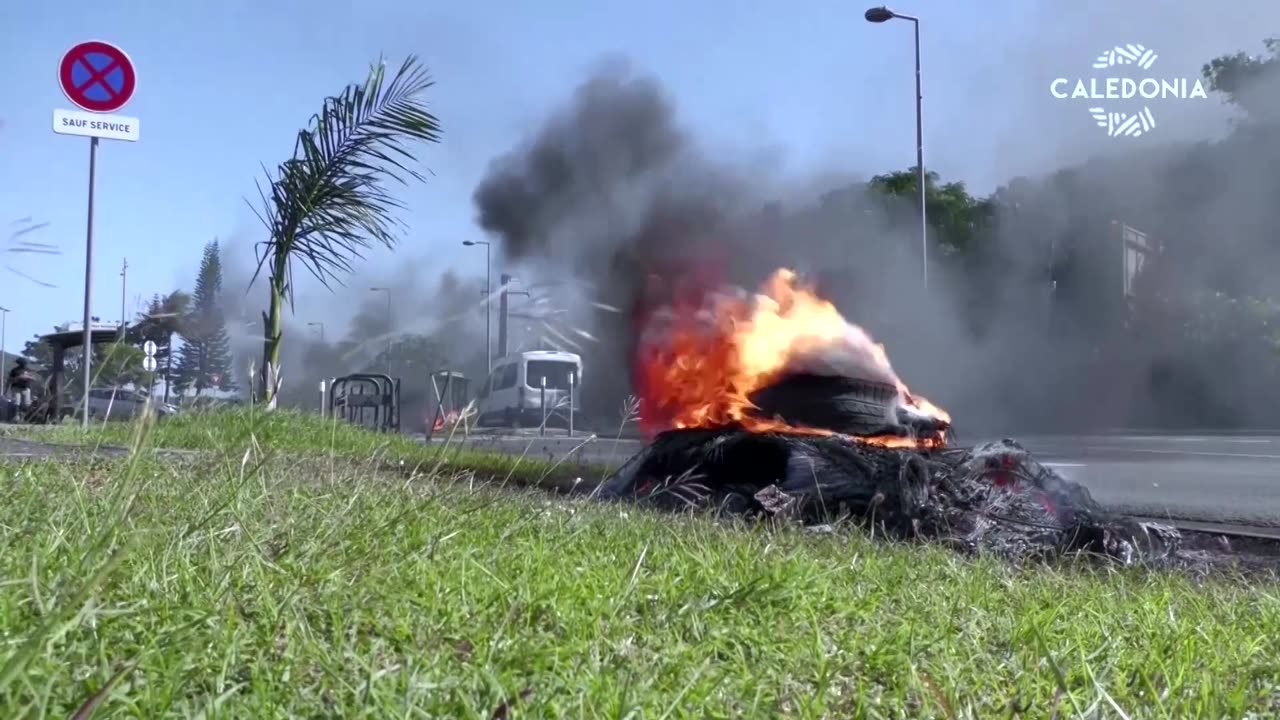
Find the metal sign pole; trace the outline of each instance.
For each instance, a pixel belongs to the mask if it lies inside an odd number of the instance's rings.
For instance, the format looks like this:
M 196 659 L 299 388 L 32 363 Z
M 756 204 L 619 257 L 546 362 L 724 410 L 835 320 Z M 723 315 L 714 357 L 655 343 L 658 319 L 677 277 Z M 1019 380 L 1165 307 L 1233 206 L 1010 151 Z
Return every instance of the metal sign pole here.
M 89 180 L 86 232 L 85 284 L 83 314 L 82 360 L 83 370 L 82 407 L 82 427 L 88 429 L 92 352 L 92 323 L 91 308 L 93 233 L 96 163 L 96 152 L 101 137 L 132 142 L 138 141 L 138 119 L 111 114 L 121 109 L 130 101 L 136 87 L 137 77 L 133 63 L 125 52 L 113 44 L 94 40 L 76 44 L 64 53 L 58 67 L 58 82 L 66 98 L 86 112 L 54 110 L 52 128 L 55 133 L 90 137 Z M 122 268 L 122 316 L 125 292 L 125 269 Z M 121 317 L 121 336 L 126 323 Z
M 86 241 L 85 280 L 83 315 L 83 341 L 82 354 L 83 376 L 82 401 L 82 428 L 89 428 L 89 398 L 91 378 L 91 299 L 92 277 L 92 254 L 94 207 L 94 196 L 96 165 L 96 152 L 98 145 L 98 137 L 90 137 L 88 203 Z
M 0 404 L 6 398 L 8 366 L 7 357 L 5 350 L 6 330 L 8 309 L 4 307 L 0 307 Z
M 430 419 L 428 419 L 425 430 L 426 439 L 429 440 L 433 437 L 437 422 L 442 422 L 442 394 L 437 380 L 437 376 L 433 374 L 431 376 L 431 384 L 436 400 L 436 408 Z
M 122 277 L 121 292 L 121 326 L 120 335 L 123 340 L 127 327 L 126 311 L 127 281 L 127 271 L 128 267 L 127 258 L 122 261 L 121 279 Z

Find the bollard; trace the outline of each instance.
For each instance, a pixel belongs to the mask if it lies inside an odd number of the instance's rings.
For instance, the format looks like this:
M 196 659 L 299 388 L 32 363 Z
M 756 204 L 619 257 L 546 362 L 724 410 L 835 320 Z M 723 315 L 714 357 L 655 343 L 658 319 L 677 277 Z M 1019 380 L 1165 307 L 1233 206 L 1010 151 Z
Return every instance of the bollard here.
M 546 406 L 546 379 L 545 375 L 540 378 L 540 403 L 542 415 L 542 420 L 540 428 L 540 435 L 545 436 L 546 423 L 547 419 Z
M 573 438 L 574 430 L 574 390 L 576 379 L 574 373 L 570 373 L 568 387 L 569 398 L 568 421 L 568 436 Z
M 327 415 L 326 408 L 326 382 L 322 379 L 319 383 L 319 390 L 320 412 L 321 416 L 323 417 Z

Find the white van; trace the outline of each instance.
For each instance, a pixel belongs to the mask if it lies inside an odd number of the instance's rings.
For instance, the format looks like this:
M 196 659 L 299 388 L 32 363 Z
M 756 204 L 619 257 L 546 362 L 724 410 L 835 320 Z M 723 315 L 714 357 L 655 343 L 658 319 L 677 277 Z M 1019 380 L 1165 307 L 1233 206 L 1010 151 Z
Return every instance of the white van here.
M 577 392 L 581 385 L 582 361 L 578 354 L 556 351 L 529 351 L 497 360 L 491 374 L 477 394 L 478 424 L 483 426 L 540 427 L 543 421 L 542 399 L 544 382 L 549 426 L 566 424 L 569 411 L 570 385 L 573 385 L 573 407 L 575 414 L 582 406 Z

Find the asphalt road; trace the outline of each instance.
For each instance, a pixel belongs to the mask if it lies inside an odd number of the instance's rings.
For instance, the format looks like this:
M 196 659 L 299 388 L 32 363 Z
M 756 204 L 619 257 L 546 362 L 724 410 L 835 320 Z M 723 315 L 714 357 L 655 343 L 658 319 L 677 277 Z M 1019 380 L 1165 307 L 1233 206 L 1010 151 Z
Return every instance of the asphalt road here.
M 1280 435 L 1203 435 L 1111 434 L 1095 436 L 1038 437 L 1020 439 L 1025 447 L 1065 477 L 1085 485 L 1102 504 L 1133 514 L 1191 520 L 1280 527 Z
M 61 447 L 40 443 L 10 438 L 0 437 L 0 460 L 19 460 L 48 457 L 63 451 Z
M 1205 522 L 1280 527 L 1280 434 L 1254 435 L 1213 434 L 1193 435 L 1117 433 L 1085 436 L 1039 436 L 1015 438 L 1041 461 L 1071 480 L 1084 484 L 1102 504 L 1128 514 Z M 641 447 L 639 440 L 605 438 L 587 442 L 580 438 L 525 436 L 473 437 L 467 445 L 556 461 L 571 456 L 592 463 L 621 464 Z
M 1017 439 L 1040 460 L 1069 479 L 1084 484 L 1102 504 L 1129 514 L 1205 522 L 1280 527 L 1280 433 L 1251 435 L 1235 434 L 1190 435 L 1115 433 L 1103 435 L 1022 437 Z M 542 437 L 527 434 L 518 436 L 473 436 L 466 445 L 554 461 L 619 465 L 641 448 L 641 441 L 635 439 Z M 68 452 L 68 448 L 0 437 L 0 460 L 42 457 Z
M 0 462 L 79 456 L 85 451 L 85 446 L 50 443 L 0 436 Z M 96 456 L 115 457 L 127 457 L 131 451 L 127 447 L 103 446 L 95 449 Z M 195 451 L 177 450 L 162 450 L 161 454 L 168 457 L 181 458 L 190 458 L 196 455 Z

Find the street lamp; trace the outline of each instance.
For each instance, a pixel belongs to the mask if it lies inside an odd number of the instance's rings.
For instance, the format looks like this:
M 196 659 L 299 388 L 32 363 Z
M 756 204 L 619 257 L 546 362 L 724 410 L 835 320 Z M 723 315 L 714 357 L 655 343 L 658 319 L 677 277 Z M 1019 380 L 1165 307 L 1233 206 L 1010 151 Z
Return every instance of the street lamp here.
M 491 246 L 489 241 L 479 241 L 465 240 L 462 244 L 468 247 L 484 245 L 486 253 L 486 287 L 484 291 L 486 320 L 486 354 L 487 372 L 492 373 L 491 317 L 492 311 L 490 306 L 491 286 Z
M 325 341 L 324 326 L 324 322 L 309 322 L 306 324 L 310 327 L 318 327 L 319 331 L 319 338 L 322 345 Z
M 386 339 L 386 375 L 391 376 L 391 337 L 392 321 L 391 292 L 390 288 L 382 287 L 371 287 L 370 292 L 382 292 L 386 293 L 387 303 L 387 321 L 388 325 Z
M 926 200 L 926 178 L 923 159 L 922 124 L 922 105 L 919 18 L 895 12 L 883 6 L 868 9 L 863 16 L 867 21 L 873 23 L 883 23 L 895 18 L 911 21 L 914 26 L 916 93 L 917 180 L 919 192 L 919 211 L 921 227 L 922 265 L 922 276 L 924 288 L 928 290 L 928 262 Z
M 7 315 L 10 311 L 8 308 L 0 306 L 0 401 L 4 400 L 6 389 L 7 391 L 7 356 L 5 352 L 5 339 L 7 327 Z

